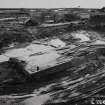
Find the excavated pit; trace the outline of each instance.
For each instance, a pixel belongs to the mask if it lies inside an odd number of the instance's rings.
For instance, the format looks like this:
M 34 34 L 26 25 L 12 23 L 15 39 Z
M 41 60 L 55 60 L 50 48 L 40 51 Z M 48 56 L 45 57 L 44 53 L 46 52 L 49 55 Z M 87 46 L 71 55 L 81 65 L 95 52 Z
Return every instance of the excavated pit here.
M 13 105 L 17 104 L 18 103 L 21 105 L 25 104 L 26 105 L 34 105 L 35 102 L 38 105 L 48 105 L 71 104 L 71 103 L 75 105 L 75 103 L 83 99 L 83 100 L 88 98 L 93 95 L 98 93 L 99 91 L 104 90 L 105 86 L 105 47 L 104 40 L 99 39 L 91 40 L 86 40 L 82 43 L 80 38 L 79 36 L 79 40 L 75 40 L 75 44 L 68 45 L 68 44 L 60 48 L 58 47 L 57 49 L 57 45 L 56 43 L 56 47 L 51 46 L 52 43 L 47 43 L 41 44 L 33 42 L 34 43 L 23 48 L 12 49 L 6 50 L 8 51 L 3 54 L 10 56 L 5 61 L 1 62 L 0 66 L 2 71 L 0 72 L 4 74 L 3 78 L 0 73 L 0 79 L 1 83 L 6 83 L 6 85 L 0 85 L 4 88 L 0 88 L 0 91 L 2 100 L 7 99 L 10 104 L 9 105 L 13 102 Z M 54 56 L 54 57 L 50 59 L 52 61 L 44 62 L 46 63 L 40 63 L 40 71 L 36 71 L 36 66 L 34 57 L 39 57 L 39 58 L 45 54 L 51 54 L 51 57 L 53 52 Z M 24 53 L 19 53 L 19 56 L 15 56 L 11 54 L 12 50 L 15 54 L 20 49 L 22 50 L 19 52 L 26 51 L 27 51 L 28 48 L 28 54 L 24 55 Z M 39 49 L 39 45 L 44 47 L 45 49 L 47 46 L 47 50 L 42 51 L 42 48 L 41 50 L 37 49 L 37 50 L 33 49 L 35 45 L 36 47 L 37 45 Z M 18 81 L 18 83 L 21 82 L 21 84 L 8 84 L 7 83 L 12 81 L 15 80 L 14 82 Z M 16 58 L 15 65 L 14 67 L 14 59 L 11 63 L 9 58 Z M 29 61 L 27 64 L 27 59 L 30 60 L 34 61 L 34 64 L 33 62 L 29 63 Z M 27 78 L 32 78 L 28 81 L 25 81 L 29 79 Z M 85 32 L 83 30 L 80 34 Z M 41 69 L 42 64 L 45 66 L 42 66 L 43 69 Z M 29 65 L 31 65 L 32 63 L 33 67 Z M 18 70 L 17 68 L 16 64 L 17 66 L 18 64 Z M 40 103 L 37 103 L 39 101 L 40 99 Z M 63 37 L 64 36 L 60 37 L 62 39 Z M 20 56 L 24 56 L 23 58 Z M 18 71 L 20 68 L 20 72 Z M 23 75 L 22 73 L 21 71 L 23 71 Z M 3 93 L 4 91 L 5 89 L 5 93 Z M 84 103 L 85 101 L 81 102 Z M 50 42 L 50 40 L 47 41 Z M 1 57 L 3 56 L 2 54 Z M 42 98 L 45 97 L 44 99 Z

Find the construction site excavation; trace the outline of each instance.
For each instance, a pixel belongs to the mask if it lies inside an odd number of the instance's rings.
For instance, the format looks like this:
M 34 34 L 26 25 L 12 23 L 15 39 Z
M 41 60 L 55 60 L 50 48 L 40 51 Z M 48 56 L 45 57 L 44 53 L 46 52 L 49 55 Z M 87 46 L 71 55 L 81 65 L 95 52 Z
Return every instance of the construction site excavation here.
M 42 9 L 28 9 L 24 8 L 16 9 L 0 9 L 0 105 L 82 105 L 101 104 L 105 104 L 105 43 L 105 7 L 98 9 L 76 8 Z M 101 99 L 99 98 L 97 99 L 100 95 Z

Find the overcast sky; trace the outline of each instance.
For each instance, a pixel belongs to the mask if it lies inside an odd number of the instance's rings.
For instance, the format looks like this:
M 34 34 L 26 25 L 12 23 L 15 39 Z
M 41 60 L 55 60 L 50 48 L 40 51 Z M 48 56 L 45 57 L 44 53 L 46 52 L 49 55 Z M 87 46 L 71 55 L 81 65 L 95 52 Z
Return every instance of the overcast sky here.
M 81 6 L 79 7 L 86 8 L 100 8 L 104 6 L 105 6 L 105 0 L 0 0 L 0 8 L 64 8 L 68 7 L 66 8 L 76 7 Z

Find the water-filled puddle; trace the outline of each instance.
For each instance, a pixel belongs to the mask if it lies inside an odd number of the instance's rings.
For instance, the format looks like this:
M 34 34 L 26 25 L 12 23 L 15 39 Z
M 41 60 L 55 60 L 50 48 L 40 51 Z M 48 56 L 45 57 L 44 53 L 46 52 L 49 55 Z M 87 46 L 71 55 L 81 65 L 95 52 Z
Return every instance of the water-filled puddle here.
M 36 44 L 32 44 L 24 48 L 20 48 L 8 50 L 2 55 L 0 55 L 0 62 L 6 61 L 10 58 L 8 57 L 15 57 L 21 60 L 25 60 L 26 62 L 30 62 L 29 64 L 30 66 L 33 62 L 35 65 L 45 65 L 49 63 L 47 62 L 50 62 L 54 60 L 58 57 L 59 57 L 59 56 L 55 50 L 54 52 L 54 48 L 50 46 L 40 45 Z
M 79 39 L 80 39 L 80 42 L 90 41 L 90 39 L 88 33 L 87 33 L 84 31 L 79 31 L 81 32 L 73 33 L 74 38 Z
M 64 47 L 67 46 L 65 45 L 67 44 L 59 39 L 51 39 L 53 40 L 49 41 L 49 45 L 51 45 L 55 47 L 61 47 L 59 48 Z
M 61 56 L 61 55 L 57 53 L 56 48 L 52 46 L 55 46 L 59 48 L 66 46 L 64 45 L 66 44 L 62 41 L 58 39 L 53 40 L 55 39 L 51 40 L 47 45 L 41 44 L 31 43 L 30 45 L 26 46 L 23 48 L 19 47 L 21 48 L 13 48 L 9 49 L 4 53 L 1 55 L 0 56 L 0 62 L 8 61 L 10 57 L 14 57 L 24 61 L 27 63 L 26 70 L 35 70 L 35 67 L 36 69 L 38 65 L 41 68 L 39 69 L 43 69 L 47 67 L 55 65 L 57 62 L 57 60 L 55 60 Z
M 104 45 L 105 43 L 105 41 L 103 40 L 96 40 L 96 41 L 91 44 L 93 44 L 97 45 L 99 44 L 102 45 L 100 44 Z

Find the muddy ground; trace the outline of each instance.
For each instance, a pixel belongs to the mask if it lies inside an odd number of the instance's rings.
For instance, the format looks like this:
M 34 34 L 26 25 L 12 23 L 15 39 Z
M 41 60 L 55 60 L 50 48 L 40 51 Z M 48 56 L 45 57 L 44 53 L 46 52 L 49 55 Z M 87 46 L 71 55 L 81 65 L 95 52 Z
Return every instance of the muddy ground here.
M 75 105 L 98 104 L 105 104 L 105 92 L 104 94 L 105 88 L 105 46 L 104 31 L 98 31 L 91 29 L 87 29 L 83 27 L 78 26 L 76 29 L 72 27 L 70 22 L 70 25 L 62 25 L 64 26 L 59 25 L 52 27 L 38 27 L 32 26 L 34 27 L 28 27 L 24 26 L 12 21 L 13 22 L 3 22 L 0 26 L 0 54 L 0 83 L 1 81 L 0 88 L 0 105 Z M 24 80 L 25 78 L 15 73 L 11 66 L 8 66 L 8 63 L 4 64 L 12 57 L 16 58 L 25 62 L 25 70 L 30 74 L 35 74 L 37 71 L 37 66 L 39 66 L 40 71 L 37 72 L 43 71 L 41 75 L 46 74 L 43 70 L 49 69 L 53 67 L 52 71 L 54 71 L 53 75 L 42 76 L 43 78 L 40 77 L 40 72 L 39 74 L 38 81 L 36 77 L 30 81 L 26 81 L 21 83 L 13 82 L 12 83 L 6 82 L 17 76 L 20 78 L 20 81 Z M 63 71 L 59 71 L 60 68 Z
M 93 103 L 91 102 L 97 103 L 94 97 L 98 95 L 104 95 L 104 92 L 100 92 L 100 91 L 104 91 L 105 86 L 104 82 L 105 74 L 104 68 L 105 58 L 105 42 L 103 38 L 96 32 L 94 31 L 80 30 L 73 32 L 64 34 L 59 36 L 60 37 L 55 36 L 51 38 L 36 40 L 30 43 L 13 45 L 15 44 L 10 45 L 9 48 L 5 48 L 5 50 L 0 56 L 0 62 L 8 61 L 9 57 L 16 57 L 27 62 L 26 69 L 29 73 L 35 73 L 37 64 L 40 68 L 42 70 L 48 67 L 52 67 L 56 65 L 61 65 L 59 64 L 63 62 L 67 62 L 69 63 L 65 66 L 64 64 L 62 67 L 64 70 L 61 72 L 56 73 L 51 76 L 44 77 L 42 78 L 47 78 L 40 81 L 37 81 L 33 79 L 30 83 L 28 82 L 20 84 L 15 83 L 11 84 L 1 85 L 0 89 L 1 99 L 0 103 L 3 105 L 51 105 L 55 104 L 60 105 L 77 104 L 79 105 Z M 72 42 L 68 41 L 70 36 L 71 37 L 75 40 Z M 70 64 L 70 68 L 66 68 L 67 65 L 69 67 Z M 59 68 L 55 70 L 56 71 L 60 69 Z M 12 73 L 10 76 L 12 77 Z

